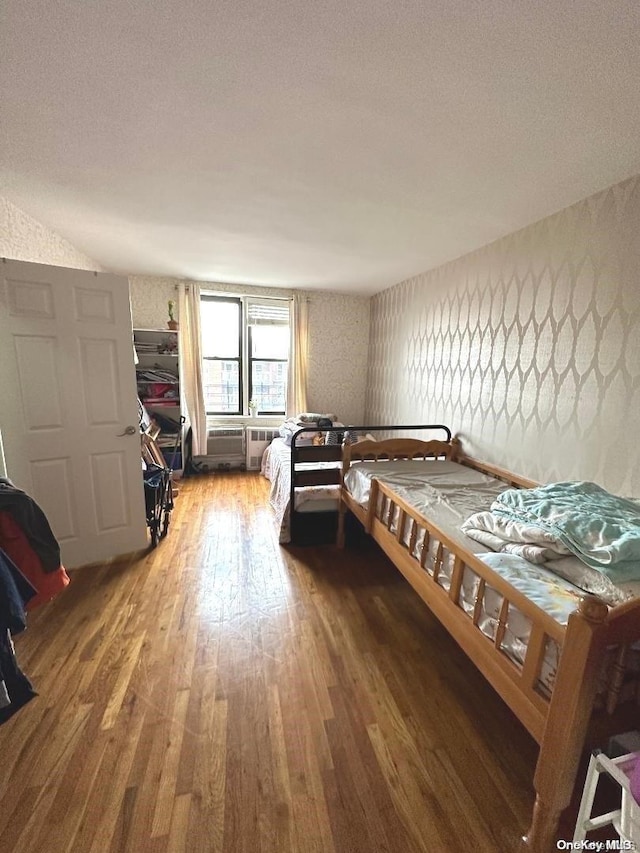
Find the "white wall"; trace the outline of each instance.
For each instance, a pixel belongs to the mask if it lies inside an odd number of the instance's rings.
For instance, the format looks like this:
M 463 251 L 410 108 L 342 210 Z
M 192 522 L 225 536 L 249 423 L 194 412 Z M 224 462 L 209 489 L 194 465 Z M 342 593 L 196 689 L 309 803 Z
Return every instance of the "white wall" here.
M 310 409 L 326 412 L 333 411 L 345 423 L 359 423 L 363 421 L 369 333 L 370 298 L 315 291 L 309 293 L 309 372 L 308 405 Z M 101 271 L 100 265 L 84 255 L 53 231 L 26 214 L 6 199 L 0 197 L 0 257 L 81 269 Z M 129 280 L 134 327 L 165 328 L 168 317 L 167 304 L 170 299 L 177 299 L 176 278 L 142 276 L 131 276 Z M 244 293 L 288 297 L 292 292 L 288 289 L 242 286 L 199 282 L 217 292 Z
M 344 295 L 319 291 L 308 292 L 309 304 L 309 362 L 308 407 L 312 411 L 333 412 L 345 423 L 359 424 L 363 422 L 369 336 L 369 297 Z M 178 279 L 141 276 L 130 276 L 130 285 L 134 327 L 164 328 L 168 319 L 167 304 L 169 299 L 177 299 L 176 287 Z M 230 285 L 211 282 L 199 282 L 200 286 L 217 292 L 242 293 L 278 297 L 289 297 L 292 291 L 284 289 Z
M 384 291 L 373 298 L 366 416 L 373 422 L 444 422 L 460 433 L 470 453 L 538 480 L 591 479 L 618 493 L 640 496 L 640 443 L 635 432 L 640 421 L 640 176 L 623 182 L 471 254 Z
M 54 231 L 33 219 L 6 199 L 0 196 L 0 257 L 24 261 L 88 270 L 103 271 L 101 266 L 79 251 Z
M 343 423 L 358 425 L 364 424 L 364 411 L 369 339 L 370 297 L 314 292 L 309 295 L 309 348 L 308 407 L 310 411 L 335 413 Z

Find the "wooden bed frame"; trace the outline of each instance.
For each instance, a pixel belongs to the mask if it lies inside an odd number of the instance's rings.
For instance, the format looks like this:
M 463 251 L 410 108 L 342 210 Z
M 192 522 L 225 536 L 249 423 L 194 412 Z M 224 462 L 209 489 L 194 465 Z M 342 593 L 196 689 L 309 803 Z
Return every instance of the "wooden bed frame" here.
M 563 627 L 470 552 L 446 536 L 440 529 L 394 493 L 387 485 L 373 478 L 367 511 L 360 506 L 342 484 L 338 529 L 338 547 L 344 547 L 344 521 L 347 510 L 355 515 L 536 740 L 540 748 L 534 779 L 536 797 L 530 829 L 524 840 L 528 849 L 541 853 L 554 849 L 560 815 L 569 804 L 594 711 L 599 675 L 607 646 L 618 646 L 609 684 L 605 713 L 599 714 L 599 738 L 619 732 L 630 725 L 622 707 L 616 710 L 629 646 L 640 639 L 640 598 L 612 608 L 597 598 L 586 594 Z M 430 458 L 452 460 L 488 474 L 515 487 L 531 488 L 539 484 L 500 468 L 480 462 L 462 454 L 458 440 L 422 442 L 416 439 L 392 439 L 385 441 L 363 441 L 343 447 L 343 477 L 354 460 Z M 501 649 L 510 603 L 531 620 L 531 632 L 523 665 L 519 668 Z M 487 638 L 477 626 L 486 585 L 503 595 L 495 641 Z M 537 689 L 547 637 L 556 641 L 561 652 L 558 668 L 550 698 Z M 479 577 L 474 616 L 470 617 L 458 603 L 465 567 Z M 438 572 L 448 551 L 455 557 L 449 591 L 437 583 Z M 437 547 L 433 576 L 424 569 L 429 543 Z M 420 560 L 412 555 L 422 530 L 426 533 Z

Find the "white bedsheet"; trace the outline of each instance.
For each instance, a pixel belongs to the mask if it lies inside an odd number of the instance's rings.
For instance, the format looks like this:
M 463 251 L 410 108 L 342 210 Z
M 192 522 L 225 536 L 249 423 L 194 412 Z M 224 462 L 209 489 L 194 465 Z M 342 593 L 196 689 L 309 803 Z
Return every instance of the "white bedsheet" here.
M 345 484 L 354 499 L 363 507 L 368 507 L 372 479 L 376 478 L 390 486 L 398 496 L 404 499 L 459 543 L 477 554 L 489 551 L 463 534 L 460 527 L 464 520 L 481 506 L 490 505 L 498 494 L 508 488 L 508 485 L 476 470 L 447 460 L 398 460 L 396 461 L 364 462 L 353 463 L 345 477 Z

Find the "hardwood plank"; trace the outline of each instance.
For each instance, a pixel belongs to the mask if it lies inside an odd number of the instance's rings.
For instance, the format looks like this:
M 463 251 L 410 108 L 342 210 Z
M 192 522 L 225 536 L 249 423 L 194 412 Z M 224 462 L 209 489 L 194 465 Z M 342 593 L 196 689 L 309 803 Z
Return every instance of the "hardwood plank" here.
M 74 841 L 83 820 L 89 798 L 92 792 L 103 761 L 107 745 L 107 737 L 99 735 L 98 718 L 96 718 L 96 738 L 87 749 L 78 750 L 73 762 L 68 765 L 66 774 L 61 780 L 57 779 L 58 789 L 46 821 L 42 826 L 36 849 L 61 850 L 72 851 L 75 847 Z
M 197 758 L 194 774 L 188 834 L 192 845 L 191 849 L 200 853 L 224 853 L 224 839 L 227 799 L 226 751 L 227 747 L 228 707 L 226 700 L 215 700 L 206 708 L 208 714 L 207 727 L 203 737 L 202 748 Z
M 15 801 L 15 807 L 12 812 L 8 812 L 9 806 L 5 803 L 5 825 L 0 833 L 0 840 L 3 848 L 9 851 L 17 851 L 19 839 L 24 832 L 33 816 L 35 807 L 41 796 L 41 788 L 22 788 L 21 797 Z
M 337 850 L 387 850 L 402 849 L 408 852 L 415 849 L 395 811 L 392 800 L 365 725 L 359 713 L 358 703 L 352 693 L 337 687 L 332 689 L 332 702 L 336 712 L 335 718 L 326 724 L 334 762 L 334 770 L 325 772 L 324 778 L 331 821 Z
M 405 830 L 419 850 L 449 850 L 450 839 L 443 832 L 443 828 L 436 819 L 440 804 L 432 791 L 425 795 L 422 784 L 423 774 L 415 772 L 405 757 L 395 752 L 387 742 L 378 724 L 368 726 L 368 731 L 380 766 L 385 778 L 397 812 Z
M 87 836 L 91 838 L 90 853 L 102 853 L 110 847 L 123 802 L 127 793 L 127 779 L 144 719 L 144 715 L 138 714 L 125 728 L 124 724 L 118 738 L 113 741 L 114 750 L 107 750 L 94 792 L 95 796 L 89 801 L 85 815 Z
M 191 848 L 188 831 L 191 803 L 191 794 L 183 794 L 176 797 L 171 817 L 171 823 L 170 832 L 167 844 L 167 853 L 188 853 Z
M 179 690 L 177 698 L 165 752 L 154 812 L 151 836 L 155 837 L 167 835 L 171 828 L 172 807 L 174 802 L 177 778 L 177 768 L 181 751 L 185 720 L 189 699 L 189 690 Z
M 267 702 L 269 722 L 269 742 L 273 772 L 273 787 L 275 818 L 274 849 L 280 850 L 284 853 L 295 853 L 299 849 L 296 842 L 295 832 L 292 823 L 292 811 L 293 805 L 288 765 L 286 759 L 286 736 L 283 724 L 279 693 L 276 685 L 271 685 L 268 690 Z
M 135 669 L 139 664 L 140 653 L 145 637 L 144 632 L 137 637 L 132 639 L 124 648 L 122 658 L 117 663 L 118 678 L 109 698 L 102 720 L 102 729 L 112 729 L 122 705 L 123 699 L 132 677 Z

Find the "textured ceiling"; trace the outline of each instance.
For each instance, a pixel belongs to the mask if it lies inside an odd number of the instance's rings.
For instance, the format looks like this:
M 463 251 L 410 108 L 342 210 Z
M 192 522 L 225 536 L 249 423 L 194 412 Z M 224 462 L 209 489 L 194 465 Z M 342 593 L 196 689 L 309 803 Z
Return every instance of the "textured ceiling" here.
M 478 0 L 357 0 L 334 2 L 218 0 L 111 0 L 107 3 L 61 0 L 4 0 L 0 17 L 0 193 L 105 267 L 121 272 L 179 276 L 219 281 L 373 292 L 470 251 L 640 171 L 640 4 L 635 0 Z

